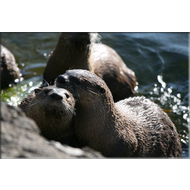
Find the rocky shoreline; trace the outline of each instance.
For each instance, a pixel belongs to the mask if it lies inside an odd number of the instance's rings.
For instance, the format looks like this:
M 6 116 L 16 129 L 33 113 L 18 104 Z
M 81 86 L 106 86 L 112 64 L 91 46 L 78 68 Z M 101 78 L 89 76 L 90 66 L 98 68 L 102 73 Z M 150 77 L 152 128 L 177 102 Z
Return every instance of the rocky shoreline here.
M 40 135 L 39 130 L 35 122 L 31 119 L 25 116 L 21 109 L 16 107 L 11 106 L 1 101 L 1 158 L 105 158 L 99 152 L 95 151 L 88 147 L 82 149 L 76 148 L 71 147 L 67 145 L 62 145 L 61 143 L 54 141 L 49 141 Z

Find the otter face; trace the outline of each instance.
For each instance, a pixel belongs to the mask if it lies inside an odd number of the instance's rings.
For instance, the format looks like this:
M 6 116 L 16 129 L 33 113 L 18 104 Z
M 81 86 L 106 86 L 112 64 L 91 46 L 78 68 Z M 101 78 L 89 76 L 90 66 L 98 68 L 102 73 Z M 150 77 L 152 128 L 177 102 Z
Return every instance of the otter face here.
M 29 105 L 26 112 L 27 116 L 33 119 L 37 124 L 41 131 L 41 134 L 48 139 L 54 139 L 54 140 L 74 134 L 73 133 L 73 129 L 70 127 L 72 122 L 73 117 L 75 114 L 75 101 L 71 93 L 65 89 L 61 89 L 56 87 L 57 86 L 47 86 L 49 87 L 39 88 L 35 89 L 35 97 Z
M 104 81 L 96 75 L 95 74 L 88 71 L 86 70 L 76 69 L 74 70 L 69 70 L 63 75 L 59 75 L 55 81 L 56 86 L 60 88 L 64 88 L 69 90 L 73 95 L 76 100 L 82 101 L 83 99 L 86 100 L 89 98 L 92 99 L 94 99 L 104 94 L 108 89 L 108 88 Z
M 74 110 L 75 103 L 74 99 L 72 95 L 69 91 L 66 90 L 61 88 L 57 88 L 56 86 L 47 86 L 49 87 L 39 88 L 35 89 L 35 94 L 36 96 L 35 101 L 39 103 L 43 109 L 43 110 L 45 113 L 54 112 L 59 112 L 59 114 L 66 114 L 68 110 Z

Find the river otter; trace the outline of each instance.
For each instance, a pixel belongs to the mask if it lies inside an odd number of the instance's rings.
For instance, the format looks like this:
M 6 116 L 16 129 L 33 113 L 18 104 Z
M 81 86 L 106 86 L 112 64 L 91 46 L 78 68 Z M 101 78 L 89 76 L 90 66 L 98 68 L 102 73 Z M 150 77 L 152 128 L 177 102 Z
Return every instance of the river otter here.
M 54 84 L 54 80 L 59 74 L 63 74 L 66 70 L 71 69 L 85 69 L 90 71 L 94 73 L 104 80 L 110 89 L 113 95 L 115 101 L 123 99 L 133 94 L 136 83 L 136 79 L 135 75 L 133 71 L 127 67 L 119 55 L 111 48 L 107 45 L 94 43 L 97 39 L 97 33 L 61 33 L 59 40 L 55 49 L 52 53 L 49 58 L 43 74 L 43 78 L 50 84 Z
M 19 79 L 21 74 L 20 73 L 19 68 L 17 66 L 14 55 L 6 48 L 2 45 L 0 45 L 0 49 L 1 55 L 0 59 L 1 73 L 1 81 L 0 79 L 1 88 L 5 88 L 9 86 L 9 84 L 14 83 L 15 81 L 15 79 Z
M 73 117 L 75 114 L 75 101 L 71 93 L 65 89 L 54 87 L 56 86 L 46 86 L 48 87 L 41 88 L 37 88 L 34 93 L 30 94 L 25 98 L 24 98 L 19 106 L 25 113 L 28 117 L 32 118 L 37 124 L 41 131 L 41 134 L 49 140 L 56 140 L 64 143 L 68 137 L 73 137 L 73 130 L 71 126 Z
M 105 157 L 180 157 L 182 152 L 179 138 L 175 127 L 166 113 L 154 103 L 143 97 L 137 97 L 125 99 L 118 102 L 114 103 L 112 95 L 109 89 L 104 81 L 96 75 L 86 70 L 71 70 L 63 74 L 58 76 L 55 82 L 57 87 L 68 89 L 72 93 L 76 100 L 75 106 L 76 108 L 76 115 L 74 118 L 74 131 L 80 142 L 85 146 L 89 146 L 94 149 L 101 152 Z

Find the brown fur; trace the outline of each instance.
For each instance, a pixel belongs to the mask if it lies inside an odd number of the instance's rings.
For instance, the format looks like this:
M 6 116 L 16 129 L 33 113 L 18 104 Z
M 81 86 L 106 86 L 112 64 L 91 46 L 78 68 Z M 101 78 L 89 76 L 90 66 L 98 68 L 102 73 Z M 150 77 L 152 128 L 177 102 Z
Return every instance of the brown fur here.
M 112 95 L 104 81 L 94 74 L 85 70 L 71 70 L 62 75 L 58 76 L 56 83 L 56 87 L 66 88 L 72 93 L 76 100 L 76 115 L 74 119 L 74 127 L 75 133 L 81 143 L 101 152 L 104 156 L 111 157 L 180 157 L 182 152 L 179 138 L 175 126 L 165 112 L 154 103 L 143 97 L 136 97 L 122 100 L 116 103 L 114 103 Z
M 6 48 L 4 46 L 0 45 L 0 51 L 1 55 L 0 59 L 1 73 L 1 81 L 0 79 L 1 84 L 1 88 L 4 88 L 9 86 L 9 84 L 14 83 L 15 79 L 19 79 L 20 77 L 20 72 L 17 66 L 14 55 Z
M 67 137 L 71 135 L 73 135 L 73 130 L 71 126 L 73 117 L 75 114 L 74 108 L 75 104 L 75 100 L 70 92 L 64 89 L 58 88 L 54 86 L 47 86 L 47 87 L 35 89 L 35 93 L 33 93 L 24 98 L 19 106 L 26 114 L 26 115 L 34 120 L 37 124 L 40 129 L 43 136 L 50 140 L 59 140 Z
M 95 38 L 96 34 L 90 33 L 91 34 L 85 33 L 62 33 L 55 49 L 50 56 L 44 71 L 43 77 L 48 83 L 53 84 L 56 78 L 59 74 L 63 74 L 66 70 L 71 69 L 85 69 L 90 71 L 94 73 L 103 79 L 106 83 L 110 89 L 113 95 L 115 101 L 126 98 L 133 94 L 136 83 L 136 79 L 135 75 L 133 71 L 127 67 L 119 55 L 110 47 L 103 44 L 98 44 L 93 42 Z

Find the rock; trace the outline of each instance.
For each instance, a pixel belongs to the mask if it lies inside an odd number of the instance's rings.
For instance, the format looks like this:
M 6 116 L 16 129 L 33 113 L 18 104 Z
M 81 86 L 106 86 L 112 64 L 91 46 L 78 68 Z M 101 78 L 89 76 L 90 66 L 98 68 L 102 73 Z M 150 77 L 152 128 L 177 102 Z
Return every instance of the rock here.
M 6 104 L 6 103 L 2 102 L 1 105 L 1 157 L 4 158 L 104 158 L 101 154 L 89 148 L 85 148 L 84 150 L 78 148 L 74 148 L 67 145 L 63 145 L 58 142 L 52 141 L 48 141 L 40 135 L 40 132 L 35 122 L 31 119 L 26 117 L 24 113 L 22 112 L 20 108 L 16 108 Z
M 14 55 L 6 48 L 4 46 L 0 45 L 0 53 L 1 51 L 0 57 L 1 75 L 1 88 L 4 88 L 9 86 L 9 84 L 16 82 L 15 80 L 20 78 L 20 72 L 18 67 L 17 66 Z

